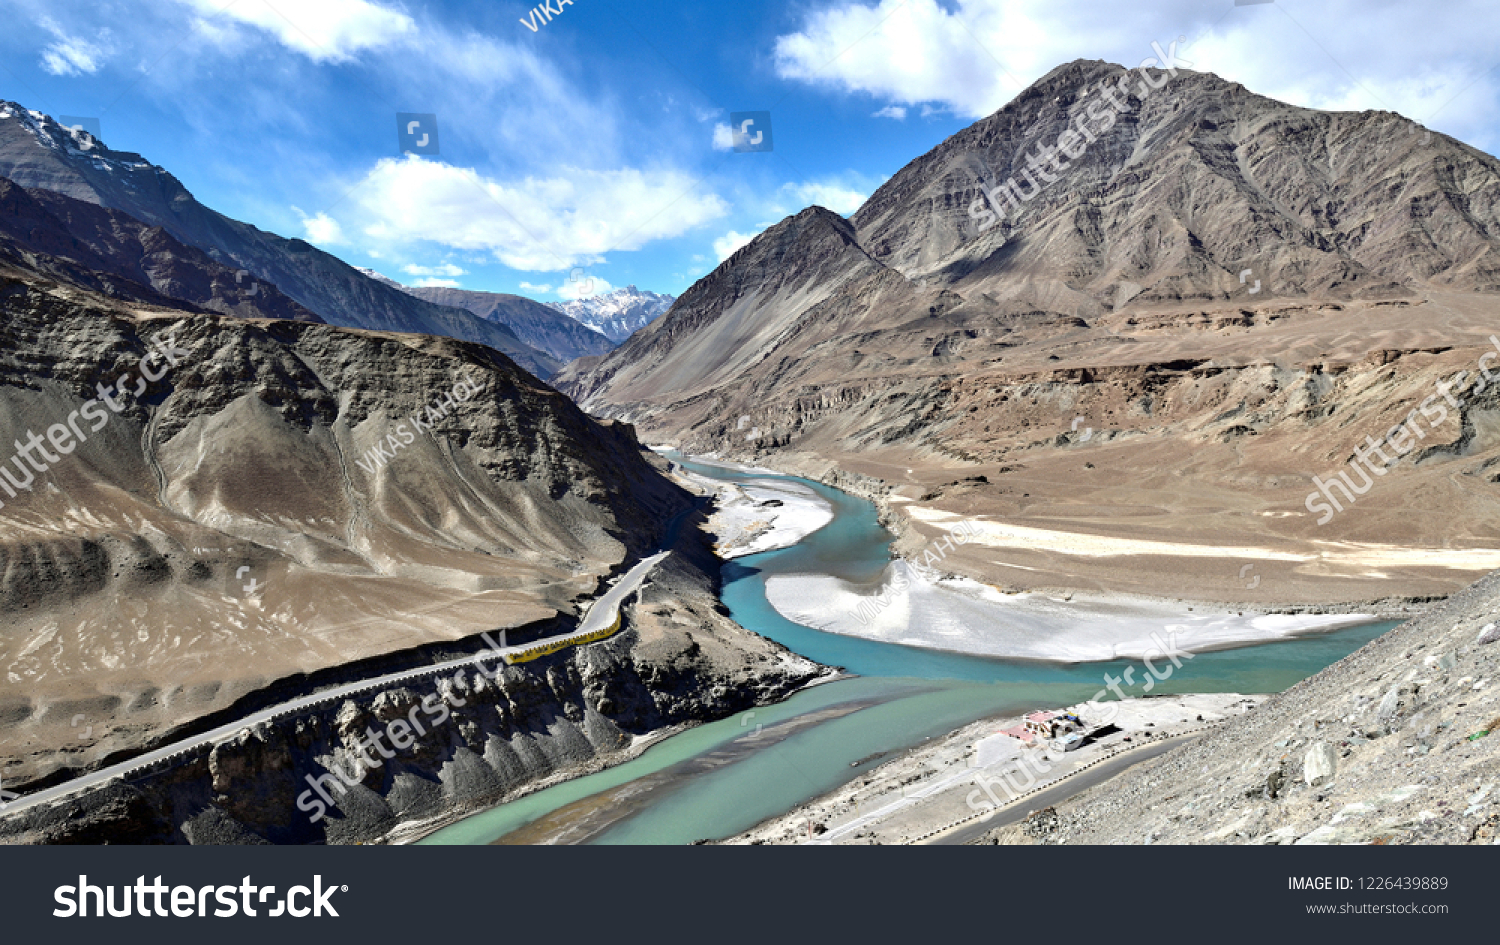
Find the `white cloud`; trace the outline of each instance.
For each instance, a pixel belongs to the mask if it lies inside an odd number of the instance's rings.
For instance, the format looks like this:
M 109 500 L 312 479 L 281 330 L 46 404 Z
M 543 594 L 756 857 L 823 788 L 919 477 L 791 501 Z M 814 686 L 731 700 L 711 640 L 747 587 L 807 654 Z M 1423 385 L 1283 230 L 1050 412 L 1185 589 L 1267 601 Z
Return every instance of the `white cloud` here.
M 462 286 L 457 280 L 437 278 L 422 278 L 412 283 L 413 287 L 435 287 L 458 288 Z
M 417 157 L 381 159 L 354 192 L 359 230 L 377 245 L 428 241 L 451 249 L 488 252 L 505 265 L 526 271 L 553 271 L 596 261 L 611 250 L 636 250 L 655 240 L 672 237 L 724 215 L 728 207 L 718 195 L 700 193 L 691 176 L 675 170 L 643 171 L 632 168 L 598 171 L 553 165 L 551 177 L 501 181 L 481 177 L 475 171 Z
M 455 277 L 467 274 L 467 271 L 451 263 L 447 263 L 434 267 L 428 267 L 417 265 L 406 265 L 402 267 L 404 272 L 410 275 L 432 277 Z
M 726 123 L 720 123 L 714 124 L 712 146 L 717 151 L 728 151 L 732 149 L 734 141 L 732 128 Z
M 113 50 L 109 29 L 101 29 L 98 34 L 99 42 L 94 42 L 68 34 L 52 17 L 42 16 L 37 23 L 56 39 L 42 50 L 41 63 L 43 70 L 55 76 L 73 76 L 96 73 Z
M 179 0 L 207 17 L 198 28 L 207 33 L 223 36 L 223 30 L 212 19 L 218 16 L 227 17 L 268 32 L 284 45 L 317 61 L 344 61 L 362 50 L 384 46 L 416 30 L 415 22 L 405 13 L 363 0 L 245 0 L 227 5 L 221 0 Z
M 784 200 L 790 200 L 791 206 L 783 211 L 784 203 L 777 208 L 785 216 L 793 215 L 809 206 L 818 205 L 844 216 L 854 213 L 869 195 L 831 182 L 815 182 L 783 185 L 781 191 Z
M 535 284 L 525 281 L 521 281 L 518 286 L 522 289 L 540 294 L 552 293 L 554 287 L 550 284 Z
M 883 108 L 873 113 L 872 117 L 902 120 L 906 118 L 908 110 L 902 106 L 892 105 Z
M 556 292 L 563 299 L 574 300 L 606 294 L 613 291 L 614 287 L 604 280 L 598 277 L 583 273 L 576 272 L 571 274 L 569 280 L 557 287 Z
M 301 219 L 306 238 L 309 242 L 326 246 L 343 244 L 346 242 L 340 224 L 324 212 L 320 212 L 314 216 L 308 216 L 294 205 L 293 209 Z
M 721 263 L 755 239 L 759 232 L 746 234 L 731 230 L 731 231 L 713 241 L 713 249 Z
M 1163 0 L 1122 15 L 1115 0 L 1079 0 L 1061 5 L 1050 0 L 864 0 L 836 0 L 805 15 L 798 31 L 777 38 L 774 57 L 780 76 L 872 96 L 895 107 L 920 105 L 970 120 L 990 114 L 1056 66 L 1077 59 L 1103 59 L 1133 67 L 1154 54 L 1151 43 L 1166 45 L 1184 35 L 1177 52 L 1198 71 L 1209 71 L 1264 95 L 1315 109 L 1392 109 L 1470 141 L 1496 139 L 1500 104 L 1500 72 L 1493 73 L 1495 36 L 1500 33 L 1500 6 L 1486 0 L 1458 0 L 1442 4 L 1415 4 L 1398 0 L 1329 0 L 1316 4 L 1205 5 L 1199 0 Z

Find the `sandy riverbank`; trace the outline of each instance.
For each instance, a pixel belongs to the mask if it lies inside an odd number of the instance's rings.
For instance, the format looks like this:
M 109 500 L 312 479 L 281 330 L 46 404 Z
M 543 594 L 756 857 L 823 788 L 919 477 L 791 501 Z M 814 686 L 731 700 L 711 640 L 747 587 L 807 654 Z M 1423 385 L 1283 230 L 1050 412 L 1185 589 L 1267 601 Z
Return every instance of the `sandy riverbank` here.
M 834 519 L 833 506 L 810 488 L 800 483 L 777 478 L 757 479 L 739 483 L 727 483 L 674 467 L 674 474 L 704 491 L 716 494 L 715 511 L 708 517 L 709 528 L 717 539 L 716 549 L 722 558 L 729 559 L 793 546 Z M 743 472 L 761 472 L 747 468 L 717 464 Z
M 1227 608 L 1388 611 L 1410 605 L 1406 617 L 1500 566 L 1500 547 L 1491 536 L 1473 533 L 1494 516 L 1476 510 L 1434 542 L 1421 523 L 1437 511 L 1426 505 L 1422 516 L 1398 506 L 1371 523 L 1365 502 L 1360 515 L 1338 520 L 1371 524 L 1355 530 L 1306 528 L 1298 513 L 1260 503 L 1244 491 L 1245 481 L 1234 479 L 1232 492 L 1214 500 L 1215 490 L 1138 489 L 1140 481 L 1118 469 L 1108 476 L 1099 456 L 1082 471 L 1053 463 L 964 466 L 918 462 L 898 451 L 823 454 L 781 450 L 756 455 L 756 460 L 781 472 L 822 482 L 875 502 L 887 527 L 897 535 L 896 553 L 915 558 L 958 523 L 974 529 L 974 538 L 947 556 L 942 569 L 1008 590 L 1078 589 L 1162 599 L 1213 602 Z M 1162 456 L 1159 466 L 1173 469 L 1179 458 Z
M 1142 657 L 1161 653 L 1170 646 L 1181 652 L 1197 652 L 1279 640 L 1305 633 L 1327 631 L 1373 619 L 1371 614 L 1269 614 L 1100 593 L 1006 593 L 964 577 L 929 578 L 904 561 L 893 562 L 877 587 L 859 586 L 828 575 L 777 575 L 767 581 L 767 598 L 788 619 L 824 631 L 885 642 L 1002 658 L 1079 662 Z
M 1196 694 L 1105 703 L 1085 703 L 1068 708 L 1089 721 L 1111 720 L 1118 730 L 1070 753 L 1044 747 L 1028 748 L 999 730 L 1019 724 L 1020 718 L 985 719 L 904 753 L 835 790 L 725 842 L 738 844 L 757 843 L 877 844 L 923 842 L 946 829 L 987 822 L 988 816 L 1051 786 L 1063 786 L 1076 774 L 1082 791 L 1088 770 L 1119 759 L 1128 760 L 1129 753 L 1180 735 L 1200 731 L 1224 719 L 1245 713 L 1265 700 L 1265 695 Z

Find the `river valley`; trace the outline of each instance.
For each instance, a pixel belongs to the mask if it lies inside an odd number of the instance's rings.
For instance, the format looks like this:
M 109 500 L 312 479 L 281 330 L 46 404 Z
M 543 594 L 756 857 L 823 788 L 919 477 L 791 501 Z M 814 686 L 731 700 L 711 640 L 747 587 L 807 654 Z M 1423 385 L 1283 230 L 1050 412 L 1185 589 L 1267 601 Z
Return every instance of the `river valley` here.
M 889 565 L 891 535 L 879 524 L 873 504 L 814 481 L 784 477 L 812 489 L 833 506 L 834 520 L 791 547 L 738 558 L 724 564 L 722 600 L 735 622 L 810 658 L 853 675 L 811 687 L 777 705 L 743 713 L 664 738 L 628 763 L 550 787 L 442 828 L 420 841 L 431 844 L 525 843 L 679 844 L 728 838 L 833 789 L 903 751 L 979 720 L 1032 708 L 1071 705 L 1094 696 L 1107 673 L 1119 677 L 1133 661 L 1073 663 L 993 659 L 882 642 L 820 631 L 787 620 L 766 600 L 766 582 L 777 575 L 827 574 L 854 584 L 874 583 Z M 1272 643 L 1197 653 L 1152 688 L 1152 693 L 1277 693 L 1342 658 L 1396 625 L 1396 621 L 1377 621 Z M 768 478 L 719 466 L 684 462 L 693 473 L 729 482 Z

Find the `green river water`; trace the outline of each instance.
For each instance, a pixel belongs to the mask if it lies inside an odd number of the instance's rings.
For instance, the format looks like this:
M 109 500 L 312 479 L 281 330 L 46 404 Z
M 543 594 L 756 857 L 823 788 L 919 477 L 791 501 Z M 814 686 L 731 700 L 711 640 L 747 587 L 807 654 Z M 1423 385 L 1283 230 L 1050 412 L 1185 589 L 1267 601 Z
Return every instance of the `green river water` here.
M 765 581 L 774 574 L 821 573 L 872 583 L 889 563 L 891 535 L 878 523 L 873 504 L 816 482 L 796 479 L 834 504 L 835 520 L 791 548 L 741 558 L 724 565 L 722 599 L 736 622 L 805 656 L 859 675 L 805 690 L 782 703 L 704 725 L 660 741 L 631 762 L 561 784 L 464 819 L 423 839 L 431 845 L 537 841 L 630 844 L 679 844 L 734 835 L 832 789 L 901 750 L 984 717 L 1076 703 L 1096 694 L 1107 671 L 1118 677 L 1129 662 L 1066 664 L 997 660 L 875 642 L 813 630 L 784 619 L 765 599 Z M 1275 693 L 1326 667 L 1397 624 L 1380 622 L 1274 643 L 1197 654 L 1152 690 L 1153 694 L 1189 692 Z M 693 471 L 727 481 L 772 478 L 684 461 Z M 571 835 L 552 829 L 574 824 Z

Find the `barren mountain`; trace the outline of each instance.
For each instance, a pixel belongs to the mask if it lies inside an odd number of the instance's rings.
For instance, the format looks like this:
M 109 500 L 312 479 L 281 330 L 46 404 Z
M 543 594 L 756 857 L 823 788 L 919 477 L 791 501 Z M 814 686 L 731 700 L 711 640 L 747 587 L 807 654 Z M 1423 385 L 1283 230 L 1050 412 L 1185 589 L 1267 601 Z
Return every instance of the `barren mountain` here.
M 5 254 L 25 267 L 98 291 L 128 299 L 185 302 L 197 308 L 240 316 L 318 322 L 323 320 L 266 282 L 219 264 L 200 251 L 182 244 L 160 227 L 149 227 L 125 214 L 42 189 L 28 190 L 0 177 L 0 236 L 6 238 Z M 111 276 L 154 290 L 160 299 L 121 287 Z
M 1282 104 L 1206 73 L 1129 70 L 1082 60 L 1056 69 L 995 114 L 958 133 L 892 176 L 849 221 L 815 206 L 770 228 L 685 293 L 668 314 L 604 357 L 573 363 L 553 380 L 592 413 L 632 421 L 646 439 L 800 472 L 876 496 L 910 552 L 960 516 L 1004 523 L 1014 536 L 959 550 L 946 565 L 995 585 L 1105 588 L 1220 601 L 1323 602 L 1447 594 L 1499 564 L 1493 466 L 1500 461 L 1500 403 L 1493 385 L 1474 381 L 1499 331 L 1500 161 L 1388 112 L 1330 113 Z M 1365 484 L 1345 465 L 1406 420 L 1412 431 Z M 1319 487 L 1344 469 L 1353 482 L 1346 494 Z M 1438 395 L 1463 370 L 1463 397 Z
M 410 295 L 441 305 L 465 309 L 485 319 L 506 326 L 525 343 L 548 354 L 563 364 L 580 357 L 603 354 L 616 347 L 609 338 L 548 306 L 524 297 L 506 294 L 439 287 L 402 287 Z
M 480 649 L 477 634 L 504 629 L 519 643 L 569 626 L 612 571 L 675 542 L 655 579 L 674 590 L 650 609 L 626 608 L 626 631 L 607 643 L 507 670 L 469 715 L 400 766 L 370 775 L 368 790 L 393 796 L 384 820 L 342 836 L 374 838 L 416 814 L 436 815 L 458 803 L 480 803 L 630 750 L 631 737 L 778 697 L 823 670 L 743 631 L 714 610 L 713 561 L 704 538 L 689 526 L 676 538 L 666 530 L 692 513 L 693 499 L 662 475 L 625 425 L 595 422 L 498 352 L 476 343 L 280 320 L 237 318 L 115 298 L 0 259 L 0 439 L 19 451 L 0 466 L 0 752 L 6 790 L 22 792 L 315 688 Z M 331 708 L 321 723 L 302 718 L 156 771 L 176 786 L 153 792 L 121 785 L 5 823 L 33 839 L 192 839 L 185 822 L 215 806 L 209 837 L 322 839 L 291 806 L 303 779 L 360 732 L 333 720 L 387 704 L 371 693 Z M 415 812 L 407 778 L 432 784 L 455 764 L 460 785 L 426 794 Z M 328 722 L 315 744 L 299 734 Z
M 0 100 L 0 175 L 26 188 L 53 191 L 78 200 L 117 210 L 150 226 L 162 227 L 179 241 L 200 250 L 232 271 L 243 270 L 272 285 L 331 325 L 444 336 L 484 343 L 506 354 L 541 378 L 552 375 L 561 363 L 521 342 L 509 329 L 464 310 L 429 303 L 371 279 L 332 256 L 299 239 L 286 239 L 224 216 L 200 204 L 174 176 L 135 153 L 114 151 L 85 131 L 64 128 L 42 113 Z

